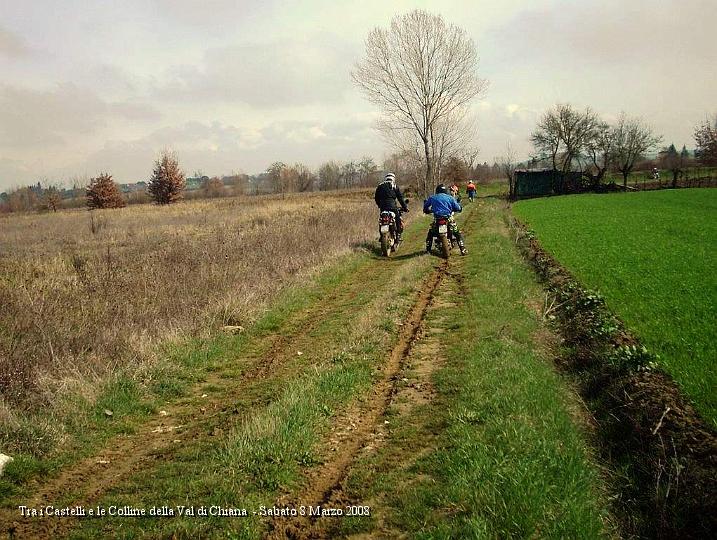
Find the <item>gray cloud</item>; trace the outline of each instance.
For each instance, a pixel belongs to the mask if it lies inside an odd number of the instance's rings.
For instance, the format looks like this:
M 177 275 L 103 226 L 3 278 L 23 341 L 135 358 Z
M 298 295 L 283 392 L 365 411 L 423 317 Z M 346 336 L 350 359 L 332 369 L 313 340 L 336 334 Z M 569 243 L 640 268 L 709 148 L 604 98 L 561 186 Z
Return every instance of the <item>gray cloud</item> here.
M 710 0 L 677 1 L 669 0 L 657 3 L 649 0 L 634 0 L 630 2 L 609 0 L 598 2 L 567 3 L 558 8 L 526 9 L 505 25 L 490 33 L 491 39 L 498 38 L 506 45 L 499 56 L 513 64 L 524 64 L 543 60 L 566 68 L 587 67 L 611 68 L 627 65 L 631 68 L 645 66 L 664 67 L 666 73 L 670 72 L 670 63 L 675 62 L 689 66 L 696 62 L 700 65 L 712 64 L 717 58 L 717 50 L 714 46 L 714 23 L 717 18 L 717 4 Z
M 26 148 L 52 146 L 70 142 L 73 136 L 85 136 L 96 132 L 105 126 L 114 119 L 139 120 L 147 121 L 160 118 L 159 112 L 149 105 L 124 102 L 109 103 L 103 100 L 93 91 L 70 84 L 62 84 L 51 90 L 35 90 L 7 85 L 0 87 L 0 148 Z
M 207 50 L 201 65 L 197 66 L 182 65 L 171 68 L 167 75 L 168 81 L 157 90 L 158 96 L 164 99 L 178 99 L 184 101 L 214 101 L 230 103 L 244 103 L 254 107 L 263 108 L 293 107 L 318 103 L 330 104 L 340 102 L 349 88 L 348 65 L 346 61 L 348 45 L 333 35 L 317 35 L 313 39 L 276 41 L 264 44 L 247 44 Z

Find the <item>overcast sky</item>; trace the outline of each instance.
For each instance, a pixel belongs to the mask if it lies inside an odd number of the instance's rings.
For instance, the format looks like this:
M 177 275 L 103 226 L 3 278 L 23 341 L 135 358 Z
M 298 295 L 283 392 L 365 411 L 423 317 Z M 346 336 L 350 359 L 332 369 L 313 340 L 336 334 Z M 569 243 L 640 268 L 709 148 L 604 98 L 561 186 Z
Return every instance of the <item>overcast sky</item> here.
M 509 140 L 522 158 L 530 153 L 528 137 L 538 115 L 558 101 L 592 107 L 610 121 L 622 110 L 645 117 L 669 144 L 693 146 L 693 126 L 717 109 L 717 4 L 714 0 L 650 1 L 620 0 L 545 1 L 491 0 L 420 2 L 375 0 L 302 2 L 205 0 L 40 1 L 0 0 L 0 189 L 45 178 L 56 181 L 108 171 L 121 183 L 148 179 L 153 160 L 164 147 L 176 150 L 185 171 L 217 175 L 238 171 L 259 173 L 273 161 L 302 162 L 314 167 L 329 159 L 345 160 L 370 155 L 379 163 L 389 149 L 373 129 L 377 111 L 353 87 L 348 72 L 362 56 L 365 36 L 375 26 L 387 26 L 393 16 L 419 6 L 465 28 L 474 41 L 480 57 L 479 74 L 490 81 L 489 90 L 473 106 L 478 121 L 480 160 L 492 162 Z

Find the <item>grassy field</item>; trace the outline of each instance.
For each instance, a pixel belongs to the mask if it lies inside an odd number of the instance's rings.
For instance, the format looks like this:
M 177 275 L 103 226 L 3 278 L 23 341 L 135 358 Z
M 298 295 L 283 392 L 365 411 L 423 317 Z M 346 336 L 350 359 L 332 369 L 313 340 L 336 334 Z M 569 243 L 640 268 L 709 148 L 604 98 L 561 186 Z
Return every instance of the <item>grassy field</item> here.
M 686 189 L 632 194 L 586 195 L 537 199 L 519 202 L 514 205 L 515 214 L 535 231 L 542 245 L 587 286 L 601 291 L 609 306 L 645 344 L 653 352 L 660 356 L 660 364 L 682 387 L 708 422 L 717 424 L 717 371 L 714 360 L 717 356 L 717 312 L 715 308 L 717 297 L 717 190 Z
M 375 207 L 369 192 L 226 199 L 185 202 L 168 208 L 145 205 L 105 211 L 71 210 L 48 214 L 12 215 L 0 218 L 0 445 L 6 453 L 46 456 L 78 434 L 78 411 L 91 415 L 113 409 L 116 394 L 136 397 L 148 384 L 174 368 L 167 363 L 164 345 L 210 336 L 226 325 L 248 326 L 257 319 L 282 288 L 303 278 L 342 255 L 362 247 L 375 233 Z
M 543 294 L 505 229 L 502 201 L 489 199 L 471 205 L 462 220 L 471 252 L 468 257 L 453 256 L 449 262 L 422 254 L 427 218 L 418 217 L 408 228 L 398 256 L 387 261 L 370 248 L 346 254 L 302 283 L 283 289 L 263 315 L 240 335 L 199 338 L 164 349 L 166 369 L 149 381 L 127 379 L 100 405 L 116 412 L 109 418 L 100 409 L 81 426 L 84 432 L 114 429 L 105 442 L 88 438 L 72 458 L 60 463 L 46 460 L 16 459 L 0 483 L 0 522 L 17 519 L 17 504 L 128 506 L 142 508 L 183 505 L 248 509 L 247 518 L 191 517 L 21 520 L 18 524 L 17 537 L 129 538 L 148 537 L 260 538 L 343 537 L 362 532 L 370 537 L 406 535 L 419 538 L 538 536 L 597 538 L 612 534 L 605 487 L 588 445 L 579 401 L 552 366 L 552 338 L 539 311 Z M 260 515 L 260 505 L 295 508 L 320 504 L 329 508 L 371 507 L 370 515 L 306 520 L 278 519 Z

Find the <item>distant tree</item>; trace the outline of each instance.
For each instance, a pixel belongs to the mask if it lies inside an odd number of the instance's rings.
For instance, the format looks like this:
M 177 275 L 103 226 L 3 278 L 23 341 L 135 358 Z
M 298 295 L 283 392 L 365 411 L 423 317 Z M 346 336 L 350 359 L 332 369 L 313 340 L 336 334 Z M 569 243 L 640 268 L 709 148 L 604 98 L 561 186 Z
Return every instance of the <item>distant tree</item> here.
M 673 189 L 677 187 L 677 181 L 679 176 L 682 172 L 686 163 L 685 154 L 687 154 L 686 148 L 684 148 L 684 153 L 677 151 L 675 146 L 672 144 L 660 152 L 658 161 L 659 161 L 661 168 L 669 170 L 671 172 L 673 177 L 672 182 L 672 187 Z
M 273 162 L 268 168 L 266 172 L 272 192 L 277 193 L 285 193 L 287 188 L 286 183 L 286 175 L 284 172 L 287 166 L 282 162 Z
M 10 212 L 23 212 L 33 210 L 37 208 L 39 199 L 38 194 L 39 190 L 34 186 L 25 186 L 27 187 L 18 188 L 9 190 L 7 194 L 7 207 Z
M 340 174 L 344 189 L 345 188 L 350 188 L 355 186 L 357 182 L 359 176 L 357 164 L 353 161 L 349 161 L 342 165 Z
M 372 158 L 364 156 L 358 163 L 358 183 L 362 186 L 369 186 L 374 184 L 374 177 L 377 172 L 377 166 Z
M 89 209 L 94 209 L 117 208 L 124 207 L 126 203 L 116 183 L 112 180 L 112 176 L 106 173 L 102 173 L 96 178 L 92 178 L 89 185 L 86 189 L 86 204 Z
M 706 165 L 717 165 L 717 114 L 715 114 L 712 120 L 706 119 L 695 127 L 694 136 L 696 147 L 695 157 L 702 163 Z
M 605 122 L 600 121 L 595 126 L 592 132 L 586 142 L 584 150 L 590 163 L 590 167 L 586 173 L 593 188 L 596 188 L 601 183 L 604 176 L 611 166 L 615 158 L 616 130 Z
M 148 191 L 152 197 L 155 203 L 160 205 L 171 204 L 181 200 L 185 186 L 185 177 L 179 166 L 178 160 L 175 154 L 166 150 L 155 162 L 152 176 L 148 184 Z
M 231 175 L 224 178 L 224 184 L 230 185 L 232 188 L 232 195 L 245 195 L 249 193 L 250 187 L 250 177 L 246 174 L 239 172 L 233 171 Z
M 51 185 L 46 187 L 43 193 L 43 206 L 49 211 L 57 212 L 57 210 L 61 203 L 62 198 L 59 190 L 57 186 Z
M 300 192 L 304 192 L 313 191 L 315 183 L 316 177 L 312 171 L 306 166 L 300 163 L 296 163 L 292 168 L 295 175 L 295 189 Z
M 517 164 L 515 153 L 509 140 L 506 144 L 506 150 L 504 154 L 496 158 L 495 162 L 501 174 L 509 183 L 509 199 L 513 200 L 517 197 L 516 186 L 516 177 L 515 172 Z
M 634 167 L 637 160 L 648 150 L 652 148 L 660 142 L 662 138 L 654 134 L 651 128 L 642 121 L 642 119 L 634 117 L 629 117 L 623 112 L 619 117 L 615 129 L 615 149 L 614 160 L 616 168 L 623 176 L 623 186 L 626 190 L 627 184 L 627 179 Z
M 469 176 L 468 171 L 468 166 L 461 158 L 453 156 L 447 162 L 443 169 L 442 176 L 446 182 L 465 183 L 467 182 Z
M 435 135 L 439 123 L 467 106 L 486 86 L 485 82 L 477 77 L 477 55 L 474 43 L 463 29 L 445 22 L 442 17 L 419 9 L 394 18 L 389 29 L 376 28 L 369 33 L 365 43 L 366 57 L 353 69 L 352 78 L 369 100 L 381 107 L 386 125 L 413 134 L 410 139 L 421 143 L 425 168 L 424 188 L 433 182 L 437 147 Z
M 321 165 L 318 171 L 318 181 L 320 190 L 334 190 L 339 188 L 341 177 L 341 165 L 334 161 L 330 161 Z
M 589 144 L 601 124 L 599 117 L 588 107 L 583 111 L 578 111 L 569 104 L 559 104 L 544 113 L 531 135 L 531 141 L 539 157 L 550 159 L 553 169 L 565 174 L 569 173 L 575 164 L 580 162 L 582 156 L 587 153 Z
M 220 197 L 224 196 L 226 193 L 225 186 L 223 181 L 217 177 L 213 177 L 205 180 L 202 186 L 202 190 L 205 197 L 213 198 Z

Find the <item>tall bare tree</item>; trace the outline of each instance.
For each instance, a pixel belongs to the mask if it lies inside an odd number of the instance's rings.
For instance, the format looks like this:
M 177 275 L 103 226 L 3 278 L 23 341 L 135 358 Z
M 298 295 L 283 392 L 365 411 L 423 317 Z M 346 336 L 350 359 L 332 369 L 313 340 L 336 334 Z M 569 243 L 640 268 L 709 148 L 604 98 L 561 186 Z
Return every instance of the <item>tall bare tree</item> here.
M 416 10 L 394 17 L 389 29 L 376 28 L 370 32 L 366 40 L 366 57 L 352 70 L 352 78 L 369 100 L 381 107 L 385 121 L 399 129 L 414 131 L 422 145 L 425 162 L 425 187 L 434 179 L 435 146 L 432 133 L 439 122 L 469 104 L 486 86 L 486 82 L 477 76 L 477 55 L 475 46 L 464 30 L 452 24 L 447 24 L 442 17 L 420 10 Z
M 633 117 L 629 117 L 623 112 L 619 117 L 615 129 L 615 162 L 617 170 L 623 175 L 623 186 L 626 190 L 627 184 L 627 179 L 637 160 L 648 150 L 652 148 L 660 142 L 662 138 L 654 134 L 651 127 L 646 124 L 639 118 Z

